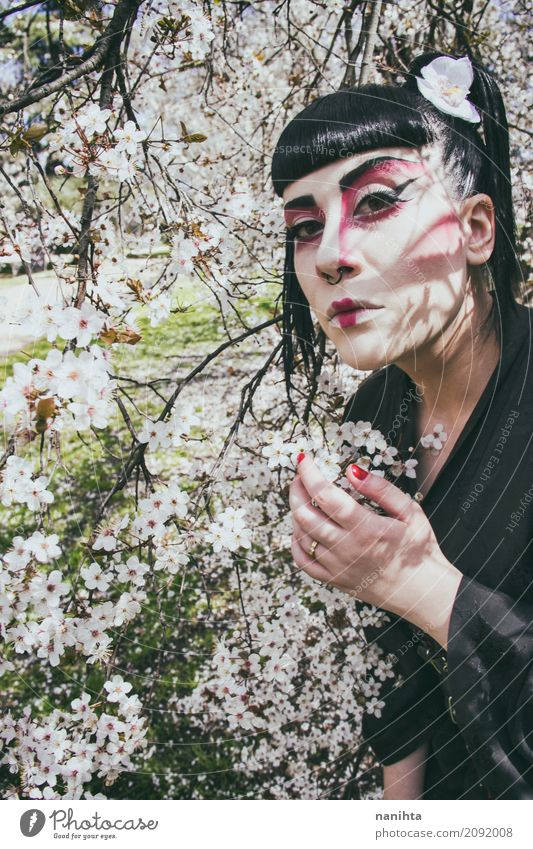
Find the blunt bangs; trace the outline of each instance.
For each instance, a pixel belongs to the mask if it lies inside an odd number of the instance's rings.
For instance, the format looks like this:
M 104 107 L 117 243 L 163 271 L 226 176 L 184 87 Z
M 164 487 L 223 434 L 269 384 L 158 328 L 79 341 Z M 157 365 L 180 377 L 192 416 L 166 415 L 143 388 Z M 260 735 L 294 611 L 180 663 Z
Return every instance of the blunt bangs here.
M 369 84 L 356 89 L 344 89 L 319 97 L 292 119 L 283 131 L 274 150 L 271 169 L 271 177 L 275 192 L 280 198 L 288 184 L 306 176 L 314 170 L 338 160 L 377 148 L 404 146 L 418 148 L 436 141 L 439 121 L 429 108 L 427 100 L 404 87 Z

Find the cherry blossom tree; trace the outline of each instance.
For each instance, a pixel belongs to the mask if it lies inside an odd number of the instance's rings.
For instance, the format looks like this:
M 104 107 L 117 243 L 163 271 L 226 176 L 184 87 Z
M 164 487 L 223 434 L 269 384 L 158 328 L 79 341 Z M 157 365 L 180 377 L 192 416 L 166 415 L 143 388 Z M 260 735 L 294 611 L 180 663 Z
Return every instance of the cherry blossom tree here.
M 268 177 L 273 142 L 289 118 L 318 95 L 368 79 L 400 80 L 413 53 L 430 46 L 479 58 L 496 73 L 506 96 L 513 142 L 518 222 L 526 274 L 531 265 L 525 145 L 531 133 L 530 106 L 521 78 L 527 47 L 523 4 L 407 0 L 397 3 L 291 0 L 242 3 L 188 0 L 32 0 L 0 4 L 0 76 L 1 148 L 0 259 L 3 273 L 23 276 L 26 294 L 3 326 L 8 346 L 0 397 L 2 415 L 0 619 L 4 704 L 0 721 L 0 779 L 4 798 L 375 798 L 380 792 L 379 772 L 359 734 L 364 710 L 380 714 L 380 684 L 394 673 L 394 661 L 363 641 L 362 626 L 387 622 L 386 614 L 369 606 L 356 611 L 351 599 L 294 571 L 290 553 L 291 526 L 287 491 L 299 451 L 311 449 L 325 476 L 343 485 L 342 468 L 356 456 L 378 475 L 416 474 L 366 421 L 340 425 L 342 408 L 363 375 L 347 369 L 324 341 L 312 379 L 297 369 L 292 407 L 285 401 L 281 351 L 280 287 L 284 252 L 284 226 Z

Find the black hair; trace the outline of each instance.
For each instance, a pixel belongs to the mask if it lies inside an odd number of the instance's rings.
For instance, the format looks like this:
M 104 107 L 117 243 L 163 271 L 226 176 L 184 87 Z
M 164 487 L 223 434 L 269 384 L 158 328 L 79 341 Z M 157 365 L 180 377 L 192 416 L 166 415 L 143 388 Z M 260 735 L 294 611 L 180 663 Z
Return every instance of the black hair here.
M 419 92 L 415 78 L 423 67 L 444 53 L 434 51 L 424 53 L 413 60 L 403 85 L 373 84 L 341 89 L 314 100 L 290 121 L 281 134 L 273 153 L 271 177 L 276 195 L 281 197 L 287 185 L 334 161 L 381 147 L 403 146 L 417 148 L 440 142 L 443 161 L 459 198 L 463 199 L 475 193 L 486 193 L 494 203 L 496 221 L 494 250 L 487 264 L 494 287 L 493 307 L 484 326 L 499 333 L 498 312 L 502 317 L 516 309 L 516 298 L 520 290 L 520 266 L 518 261 L 510 175 L 509 138 L 504 104 L 497 84 L 490 74 L 473 62 L 474 78 L 468 97 L 481 115 L 481 125 L 476 125 L 438 110 Z M 316 354 L 318 340 L 307 299 L 298 282 L 294 269 L 294 242 L 287 235 L 283 281 L 283 359 L 287 390 L 290 398 L 291 377 L 295 367 L 295 343 L 299 349 L 306 373 L 316 377 L 320 367 Z

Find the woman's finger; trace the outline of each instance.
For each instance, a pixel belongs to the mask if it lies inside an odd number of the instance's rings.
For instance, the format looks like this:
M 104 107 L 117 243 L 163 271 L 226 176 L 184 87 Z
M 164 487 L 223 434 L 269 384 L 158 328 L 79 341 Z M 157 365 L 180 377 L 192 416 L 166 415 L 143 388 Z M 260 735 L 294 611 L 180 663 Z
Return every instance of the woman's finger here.
M 291 482 L 289 489 L 289 504 L 292 511 L 303 504 L 311 504 L 311 498 L 300 477 L 297 475 Z
M 408 494 L 404 492 L 396 485 L 382 477 L 362 470 L 357 464 L 351 464 L 346 473 L 346 477 L 355 490 L 381 506 L 389 516 L 404 522 L 415 518 L 421 509 L 416 501 Z
M 320 546 L 315 547 L 315 556 L 311 557 L 307 551 L 302 546 L 293 536 L 291 546 L 292 553 L 295 564 L 299 569 L 304 571 L 311 577 L 316 580 L 326 583 L 331 583 L 333 577 L 326 567 L 321 564 L 317 558 L 317 553 L 316 549 Z
M 357 515 L 357 505 L 353 498 L 336 485 L 324 478 L 318 467 L 310 457 L 306 455 L 298 465 L 298 477 L 303 484 L 307 493 L 307 497 L 309 501 L 313 500 L 321 511 L 339 526 L 345 529 L 351 528 Z M 296 490 L 296 497 L 299 497 L 300 490 Z
M 311 539 L 315 539 L 324 545 L 330 550 L 334 551 L 336 546 L 347 532 L 347 531 L 336 524 L 326 515 L 318 509 L 314 508 L 309 504 L 303 504 L 296 508 L 292 512 L 293 529 L 297 538 L 307 534 Z

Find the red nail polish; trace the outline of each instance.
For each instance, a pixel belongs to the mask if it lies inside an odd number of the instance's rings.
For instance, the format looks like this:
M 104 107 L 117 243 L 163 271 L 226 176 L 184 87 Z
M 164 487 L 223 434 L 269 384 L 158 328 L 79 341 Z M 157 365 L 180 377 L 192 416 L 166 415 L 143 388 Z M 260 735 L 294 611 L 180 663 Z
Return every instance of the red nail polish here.
M 366 478 L 369 473 L 365 470 L 360 467 L 356 464 L 352 464 L 351 468 L 353 473 L 357 478 L 362 480 Z
M 297 462 L 298 464 L 304 459 L 305 455 L 305 453 L 304 452 L 300 452 L 297 456 Z

